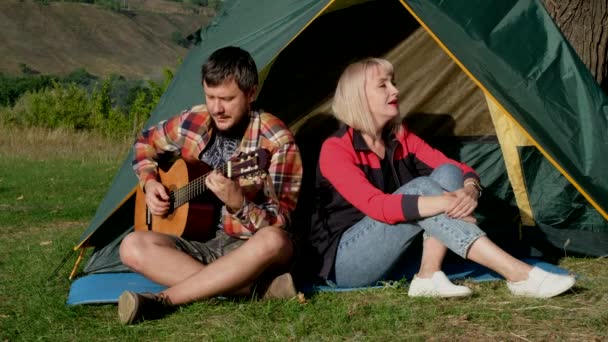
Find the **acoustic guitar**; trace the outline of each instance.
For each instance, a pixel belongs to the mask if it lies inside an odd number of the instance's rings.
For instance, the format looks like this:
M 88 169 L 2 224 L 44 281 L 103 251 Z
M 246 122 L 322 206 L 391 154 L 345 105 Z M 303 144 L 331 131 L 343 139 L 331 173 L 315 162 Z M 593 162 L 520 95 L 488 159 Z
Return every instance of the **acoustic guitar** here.
M 168 213 L 162 216 L 152 215 L 147 207 L 143 190 L 139 185 L 137 189 L 135 203 L 135 222 L 134 229 L 140 231 L 147 230 L 184 237 L 190 240 L 206 241 L 213 234 L 222 203 L 211 191 L 206 191 L 205 178 L 214 170 L 204 163 L 189 163 L 179 158 L 173 164 L 166 166 L 162 164 L 159 168 L 159 181 L 168 189 L 170 208 Z M 224 176 L 233 179 L 245 176 L 254 176 L 267 170 L 269 162 L 269 151 L 265 149 L 258 150 L 231 160 L 218 169 Z

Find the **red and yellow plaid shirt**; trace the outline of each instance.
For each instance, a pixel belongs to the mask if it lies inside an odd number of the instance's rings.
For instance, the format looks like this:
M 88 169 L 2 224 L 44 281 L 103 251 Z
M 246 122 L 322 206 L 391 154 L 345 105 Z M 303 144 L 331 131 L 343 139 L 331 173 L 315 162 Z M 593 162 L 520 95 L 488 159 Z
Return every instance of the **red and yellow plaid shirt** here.
M 249 179 L 239 179 L 246 200 L 240 210 L 232 214 L 222 207 L 221 222 L 226 233 L 239 238 L 249 238 L 259 229 L 269 225 L 286 228 L 289 223 L 290 214 L 295 208 L 300 188 L 302 173 L 302 164 L 300 154 L 292 133 L 282 121 L 271 114 L 251 111 L 249 125 L 246 130 L 237 152 L 249 153 L 264 147 L 270 152 L 271 159 L 267 175 L 264 179 L 257 178 Z M 167 154 L 179 156 L 188 162 L 198 161 L 200 154 L 208 144 L 213 133 L 212 120 L 204 104 L 187 110 L 144 131 L 139 135 L 134 145 L 134 154 L 133 167 L 142 187 L 149 179 L 157 179 L 158 156 Z

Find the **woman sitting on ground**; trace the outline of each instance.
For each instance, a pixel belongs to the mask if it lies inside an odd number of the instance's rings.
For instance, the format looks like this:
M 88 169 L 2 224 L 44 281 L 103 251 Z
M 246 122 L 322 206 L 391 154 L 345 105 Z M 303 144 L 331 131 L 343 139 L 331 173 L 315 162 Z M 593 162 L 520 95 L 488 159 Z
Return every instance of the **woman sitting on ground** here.
M 527 264 L 513 257 L 495 245 L 475 223 L 474 213 L 481 190 L 479 176 L 471 167 L 448 158 L 441 152 L 431 147 L 402 124 L 399 110 L 398 91 L 394 83 L 393 66 L 387 60 L 371 58 L 349 65 L 342 74 L 338 83 L 332 108 L 335 116 L 342 124 L 341 128 L 323 143 L 320 155 L 315 188 L 317 203 L 312 219 L 309 242 L 322 261 L 317 275 L 341 287 L 371 286 L 384 279 L 395 269 L 418 260 L 401 260 L 419 234 L 423 234 L 423 251 L 419 270 L 412 280 L 408 296 L 459 297 L 472 295 L 469 287 L 452 284 L 440 269 L 448 248 L 462 257 L 494 270 L 507 280 L 507 286 L 514 295 L 533 297 L 553 297 L 570 289 L 575 283 L 574 276 L 553 274 Z

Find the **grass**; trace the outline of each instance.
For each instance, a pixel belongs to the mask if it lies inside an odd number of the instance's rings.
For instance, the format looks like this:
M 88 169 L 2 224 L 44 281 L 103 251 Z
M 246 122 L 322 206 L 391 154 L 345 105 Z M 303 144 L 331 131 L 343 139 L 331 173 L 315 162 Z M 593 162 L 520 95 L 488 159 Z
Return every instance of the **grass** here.
M 123 326 L 118 323 L 115 305 L 65 306 L 70 284 L 67 277 L 74 258 L 53 274 L 66 254 L 75 244 L 91 218 L 128 149 L 128 142 L 113 143 L 91 134 L 75 134 L 68 131 L 22 130 L 12 131 L 0 127 L 0 341 L 149 340 L 177 341 L 188 340 L 284 341 L 455 340 L 498 340 L 521 341 L 557 340 L 608 341 L 608 258 L 564 258 L 560 264 L 581 276 L 575 289 L 569 294 L 548 300 L 521 299 L 510 296 L 502 282 L 477 283 L 467 282 L 476 292 L 472 298 L 461 300 L 413 299 L 407 297 L 407 287 L 398 283 L 383 289 L 340 293 L 322 293 L 310 296 L 303 305 L 296 301 L 209 300 L 182 307 L 167 317 L 133 326 Z

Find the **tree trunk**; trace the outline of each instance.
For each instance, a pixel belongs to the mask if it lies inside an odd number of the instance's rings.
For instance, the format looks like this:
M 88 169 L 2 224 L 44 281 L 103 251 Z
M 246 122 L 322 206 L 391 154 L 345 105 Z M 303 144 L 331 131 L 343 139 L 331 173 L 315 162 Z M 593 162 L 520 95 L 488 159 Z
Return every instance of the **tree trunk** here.
M 604 92 L 608 92 L 608 0 L 543 0 L 547 10 L 557 25 L 601 86 Z

